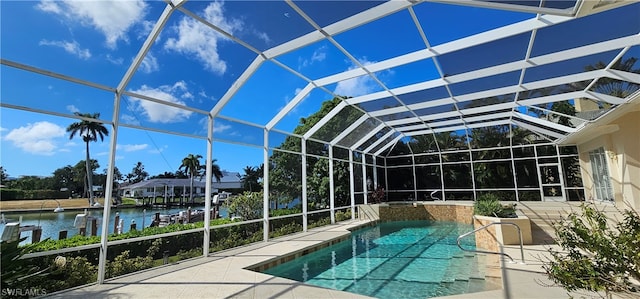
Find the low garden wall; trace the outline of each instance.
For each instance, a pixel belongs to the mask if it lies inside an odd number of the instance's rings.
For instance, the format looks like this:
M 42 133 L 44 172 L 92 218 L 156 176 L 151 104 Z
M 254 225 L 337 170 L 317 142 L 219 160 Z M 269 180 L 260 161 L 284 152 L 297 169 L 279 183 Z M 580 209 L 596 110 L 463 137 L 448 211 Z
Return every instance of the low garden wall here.
M 493 225 L 485 229 L 475 233 L 476 247 L 491 251 L 500 252 L 499 245 L 520 245 L 520 240 L 518 234 L 517 228 L 512 225 Z M 476 229 L 494 222 L 502 222 L 513 223 L 520 227 L 524 245 L 532 244 L 532 237 L 530 220 L 527 216 L 519 215 L 518 218 L 500 218 L 475 215 L 473 219 L 474 228 Z
M 373 217 L 378 216 L 380 221 L 397 221 L 420 220 L 443 221 L 454 221 L 462 223 L 471 224 L 473 215 L 473 207 L 472 203 L 450 203 L 428 202 L 394 202 L 371 205 L 365 205 L 360 208 L 371 212 L 378 212 Z
M 517 224 L 521 228 L 523 239 L 523 245 L 532 244 L 531 224 L 528 217 L 521 215 L 517 218 L 499 218 L 474 215 L 474 210 L 473 203 L 419 202 L 393 202 L 389 203 L 364 205 L 359 206 L 360 218 L 367 218 L 372 220 L 391 221 L 425 220 L 438 221 L 453 221 L 461 223 L 473 224 L 475 229 L 493 222 L 508 222 Z M 476 244 L 476 248 L 492 251 L 500 251 L 500 245 L 519 245 L 520 241 L 518 236 L 517 229 L 511 225 L 494 225 L 480 231 L 475 234 Z

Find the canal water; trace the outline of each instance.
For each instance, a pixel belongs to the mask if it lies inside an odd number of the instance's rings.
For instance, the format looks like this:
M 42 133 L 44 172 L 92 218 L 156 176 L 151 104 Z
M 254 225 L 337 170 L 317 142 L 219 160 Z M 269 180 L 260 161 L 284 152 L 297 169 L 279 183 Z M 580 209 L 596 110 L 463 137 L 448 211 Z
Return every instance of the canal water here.
M 41 240 L 48 238 L 57 240 L 61 230 L 68 230 L 68 238 L 78 234 L 79 230 L 74 227 L 74 223 L 76 215 L 86 213 L 81 210 L 67 211 L 56 213 L 51 210 L 49 211 L 22 213 L 13 213 L 9 212 L 3 213 L 6 222 L 16 222 L 22 217 L 21 225 L 40 225 L 42 228 L 42 235 Z M 137 208 L 124 208 L 120 209 L 112 208 L 109 219 L 109 233 L 113 233 L 116 213 L 124 220 L 123 232 L 129 231 L 132 221 L 135 221 L 138 230 L 144 225 L 144 227 L 149 227 L 156 213 L 163 215 L 177 214 L 181 211 L 186 211 L 185 207 L 180 208 L 165 209 L 159 208 L 149 208 L 145 209 Z M 91 215 L 89 216 L 97 218 L 97 235 L 101 235 L 102 225 L 102 215 L 103 209 L 94 209 L 87 212 Z M 27 237 L 23 244 L 31 243 L 31 232 L 23 232 L 21 237 Z M 220 207 L 219 217 L 226 217 L 227 213 L 226 208 Z M 5 223 L 0 223 L 0 232 L 4 231 Z M 196 209 L 202 209 L 205 207 L 197 207 Z

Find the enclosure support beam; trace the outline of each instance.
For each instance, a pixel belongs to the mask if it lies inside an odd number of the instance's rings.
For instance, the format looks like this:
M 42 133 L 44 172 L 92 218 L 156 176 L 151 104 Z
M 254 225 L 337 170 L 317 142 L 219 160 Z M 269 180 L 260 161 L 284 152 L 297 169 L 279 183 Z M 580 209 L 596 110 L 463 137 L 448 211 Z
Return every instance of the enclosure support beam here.
M 264 160 L 263 179 L 264 186 L 263 187 L 264 192 L 263 195 L 263 240 L 266 242 L 269 238 L 269 151 L 268 144 L 269 130 L 265 128 L 264 133 L 263 160 Z
M 301 168 L 302 180 L 302 206 L 303 226 L 303 230 L 305 233 L 308 229 L 308 212 L 307 177 L 307 166 L 306 168 L 307 163 L 306 142 L 306 138 L 301 138 L 301 147 L 302 161 L 301 165 L 302 169 Z
M 351 219 L 355 221 L 355 182 L 353 158 L 353 151 L 349 149 L 349 174 L 350 178 L 349 182 L 350 188 L 350 197 L 351 215 Z
M 364 194 L 364 204 L 368 204 L 368 197 L 367 180 L 366 161 L 364 152 L 361 156 L 362 164 L 362 178 Z
M 379 186 L 380 185 L 378 179 L 377 173 L 377 169 L 376 156 L 374 156 L 372 157 L 373 163 L 373 167 L 372 165 L 373 172 L 372 177 L 373 175 L 373 181 L 374 183 L 373 188 L 374 192 Z
M 335 222 L 335 189 L 334 170 L 334 166 L 333 147 L 329 145 L 329 170 L 330 196 L 329 200 L 330 208 L 330 213 L 331 223 L 334 224 Z
M 417 178 L 416 169 L 416 165 L 415 154 L 413 154 L 411 155 L 412 163 L 413 179 L 414 195 L 414 200 L 417 201 L 418 201 L 418 189 L 417 182 L 418 182 Z
M 109 164 L 107 170 L 107 176 L 106 181 L 111 183 L 106 183 L 105 194 L 105 198 L 103 208 L 103 218 L 101 232 L 101 243 L 99 255 L 97 284 L 103 284 L 106 277 L 106 269 L 109 227 L 110 225 L 109 218 L 113 188 L 113 175 L 116 156 L 117 138 L 118 130 L 120 103 L 120 95 L 116 92 L 114 99 L 114 111 L 112 119 L 111 136 L 109 150 Z
M 509 124 L 510 129 L 509 130 L 510 134 L 509 141 L 509 145 L 510 159 L 512 170 L 513 176 L 513 180 L 515 192 L 515 198 L 516 202 L 520 202 L 518 188 L 517 170 L 515 164 L 513 148 L 513 124 Z
M 207 141 L 206 168 L 205 179 L 206 177 L 205 190 L 205 205 L 204 224 L 203 247 L 203 256 L 207 256 L 209 254 L 210 236 L 210 226 L 211 204 L 212 183 L 212 179 L 213 141 L 213 134 L 214 120 L 211 114 L 208 117 L 208 124 L 207 128 L 208 132 Z

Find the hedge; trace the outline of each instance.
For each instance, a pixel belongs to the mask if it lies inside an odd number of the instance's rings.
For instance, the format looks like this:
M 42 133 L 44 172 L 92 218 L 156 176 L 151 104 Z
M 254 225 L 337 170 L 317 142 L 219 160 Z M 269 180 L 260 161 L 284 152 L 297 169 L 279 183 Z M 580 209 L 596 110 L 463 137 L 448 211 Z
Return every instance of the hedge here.
M 29 200 L 33 199 L 35 200 L 42 199 L 65 199 L 70 197 L 70 191 L 46 190 L 30 190 L 10 189 L 6 189 L 2 188 L 4 189 L 0 189 L 0 197 L 3 200 Z

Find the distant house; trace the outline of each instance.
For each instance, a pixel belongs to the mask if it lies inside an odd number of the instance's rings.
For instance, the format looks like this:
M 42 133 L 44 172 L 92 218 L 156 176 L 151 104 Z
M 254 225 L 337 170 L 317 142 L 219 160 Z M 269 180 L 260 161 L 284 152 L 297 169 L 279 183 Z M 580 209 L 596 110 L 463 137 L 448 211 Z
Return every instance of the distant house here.
M 122 185 L 119 189 L 119 194 L 124 197 L 138 198 L 161 197 L 167 196 L 172 198 L 177 197 L 189 197 L 190 179 L 186 178 L 158 178 L 143 181 L 134 184 Z M 237 172 L 222 171 L 223 176 L 218 183 L 214 178 L 212 184 L 212 193 L 217 193 L 221 190 L 236 190 L 242 188 L 241 175 Z M 194 191 L 194 197 L 201 197 L 205 195 L 206 182 L 201 179 L 195 179 L 193 183 Z
M 218 183 L 214 177 L 212 180 L 212 184 L 213 192 L 219 192 L 219 190 L 227 190 L 242 189 L 242 182 L 241 175 L 237 172 L 222 171 L 223 176 Z M 202 182 L 204 183 L 204 179 Z

